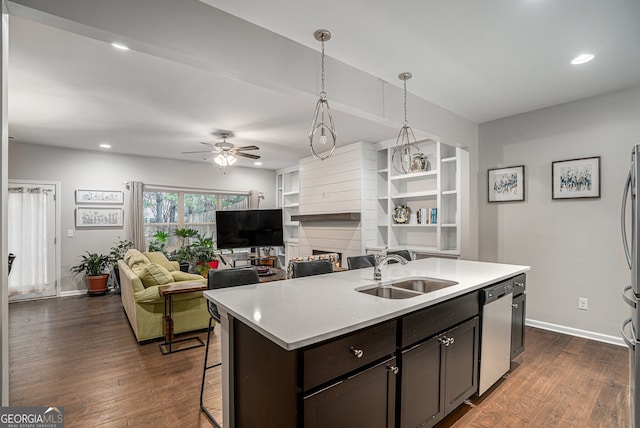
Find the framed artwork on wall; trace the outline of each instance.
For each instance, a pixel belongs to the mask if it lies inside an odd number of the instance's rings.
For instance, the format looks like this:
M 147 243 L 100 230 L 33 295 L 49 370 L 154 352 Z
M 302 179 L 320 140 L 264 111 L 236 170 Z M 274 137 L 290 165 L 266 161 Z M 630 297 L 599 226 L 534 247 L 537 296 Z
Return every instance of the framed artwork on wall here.
M 76 207 L 76 216 L 75 221 L 77 227 L 123 227 L 123 208 L 101 207 Z
M 600 156 L 584 158 L 552 162 L 552 199 L 595 198 L 600 198 Z
M 94 203 L 105 204 L 123 204 L 123 191 L 99 190 L 82 190 L 78 189 L 75 194 L 76 204 Z
M 524 201 L 525 195 L 525 182 L 524 165 L 492 169 L 488 170 L 488 202 L 501 202 Z

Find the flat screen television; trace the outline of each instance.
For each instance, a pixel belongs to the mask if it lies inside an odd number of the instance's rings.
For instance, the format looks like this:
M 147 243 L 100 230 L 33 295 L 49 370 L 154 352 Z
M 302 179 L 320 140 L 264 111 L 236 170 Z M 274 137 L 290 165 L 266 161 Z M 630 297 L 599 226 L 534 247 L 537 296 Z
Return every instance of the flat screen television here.
M 284 246 L 283 237 L 282 209 L 264 209 L 262 210 L 240 210 L 216 211 L 216 224 L 217 246 L 220 249 L 279 246 Z

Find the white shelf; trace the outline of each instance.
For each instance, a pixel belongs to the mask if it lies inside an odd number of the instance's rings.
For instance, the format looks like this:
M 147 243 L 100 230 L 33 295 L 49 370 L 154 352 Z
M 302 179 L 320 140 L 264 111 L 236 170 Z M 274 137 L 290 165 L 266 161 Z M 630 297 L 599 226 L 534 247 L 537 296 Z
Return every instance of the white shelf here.
M 378 224 L 377 227 L 388 227 L 388 224 Z
M 457 162 L 457 158 L 455 157 L 448 157 L 450 158 L 445 158 L 441 159 L 441 162 L 444 163 L 453 163 Z
M 388 199 L 388 196 L 378 196 L 377 199 L 380 200 L 384 200 Z
M 381 174 L 384 173 L 388 173 L 389 169 L 388 171 L 388 168 L 384 168 L 386 169 L 379 169 L 377 172 Z
M 437 227 L 437 224 L 393 224 L 390 226 L 394 227 L 409 228 L 433 228 Z
M 453 195 L 457 194 L 457 190 L 450 190 L 446 191 L 442 191 L 442 195 Z
M 457 227 L 457 224 L 453 223 L 444 223 L 446 224 L 442 224 L 440 225 L 444 228 L 445 227 L 449 228 L 452 227 Z
M 391 196 L 391 199 L 411 199 L 429 197 L 436 197 L 437 195 L 437 191 L 428 191 L 424 192 L 413 192 L 401 193 Z
M 299 203 L 294 203 L 292 204 L 287 204 L 282 207 L 284 208 L 290 208 L 299 207 Z
M 297 191 L 290 191 L 288 192 L 284 192 L 283 195 L 286 196 L 298 195 L 300 193 Z
M 295 227 L 299 226 L 299 222 L 297 221 L 295 222 L 291 222 L 283 224 L 283 226 L 290 227 Z
M 390 177 L 391 182 L 392 181 L 399 180 L 405 180 L 418 178 L 422 178 L 432 176 L 437 176 L 437 170 L 430 170 L 430 171 L 411 173 L 397 175 Z

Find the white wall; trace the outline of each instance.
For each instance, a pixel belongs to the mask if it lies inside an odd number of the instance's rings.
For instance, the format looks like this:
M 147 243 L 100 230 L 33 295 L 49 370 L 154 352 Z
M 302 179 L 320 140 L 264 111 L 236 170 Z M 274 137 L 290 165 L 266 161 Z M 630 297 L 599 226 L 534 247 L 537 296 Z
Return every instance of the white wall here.
M 208 189 L 239 191 L 257 190 L 264 193 L 265 199 L 260 202 L 260 208 L 275 208 L 275 171 L 231 166 L 224 175 L 217 166 L 206 163 L 120 155 L 102 152 L 73 150 L 39 145 L 23 144 L 12 142 L 9 146 L 9 179 L 49 180 L 62 182 L 58 199 L 61 209 L 61 284 L 60 291 L 86 290 L 83 277 L 70 274 L 69 267 L 80 262 L 79 256 L 87 251 L 107 253 L 117 239 L 129 239 L 127 219 L 129 191 L 125 187 L 124 181 L 141 181 L 147 184 L 181 186 Z M 123 190 L 125 194 L 125 228 L 104 230 L 86 229 L 75 229 L 74 211 L 75 207 L 75 189 Z M 74 238 L 68 238 L 66 230 L 74 230 Z
M 623 255 L 619 222 L 621 195 L 629 166 L 631 146 L 640 142 L 640 86 L 630 89 L 548 108 L 479 125 L 479 170 L 478 175 L 479 215 L 479 252 L 481 260 L 530 265 L 532 269 L 528 276 L 527 293 L 528 298 L 527 319 L 572 329 L 580 329 L 600 335 L 619 337 L 619 327 L 628 312 L 620 296 L 621 287 L 629 282 L 630 273 Z M 551 200 L 551 162 L 555 161 L 601 155 L 601 198 L 592 200 Z M 487 204 L 487 168 L 525 164 L 526 201 Z M 589 298 L 589 311 L 577 310 L 578 297 Z

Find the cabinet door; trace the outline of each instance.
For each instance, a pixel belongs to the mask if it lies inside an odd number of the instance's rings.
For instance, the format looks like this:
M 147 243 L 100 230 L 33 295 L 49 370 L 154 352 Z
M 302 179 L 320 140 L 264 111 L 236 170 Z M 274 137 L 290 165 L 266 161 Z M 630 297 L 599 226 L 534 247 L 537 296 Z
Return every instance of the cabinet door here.
M 441 337 L 436 337 L 402 352 L 402 363 L 400 401 L 400 426 L 404 428 L 423 426 L 432 426 L 444 417 L 444 386 L 441 382 L 444 378 L 444 364 Z
M 445 347 L 446 362 L 445 363 L 445 415 L 452 411 L 466 400 L 470 396 L 477 391 L 478 386 L 477 382 L 478 376 L 478 354 L 479 326 L 478 317 L 474 317 L 468 321 L 450 330 L 445 333 L 447 339 L 451 339 Z
M 396 359 L 392 358 L 386 361 L 311 395 L 304 398 L 304 428 L 315 428 L 338 427 L 345 428 L 394 428 L 395 411 L 396 377 L 395 371 Z
M 512 305 L 512 318 L 511 341 L 511 357 L 512 359 L 524 351 L 525 335 L 526 304 L 526 294 L 521 294 L 513 298 Z

